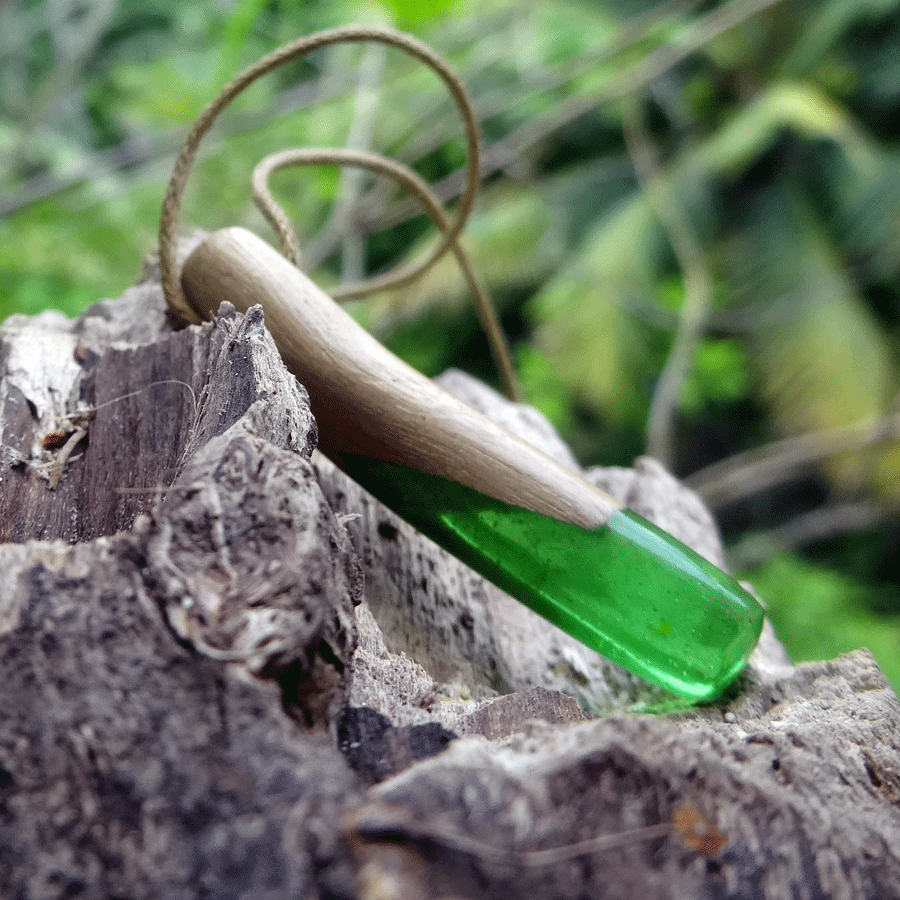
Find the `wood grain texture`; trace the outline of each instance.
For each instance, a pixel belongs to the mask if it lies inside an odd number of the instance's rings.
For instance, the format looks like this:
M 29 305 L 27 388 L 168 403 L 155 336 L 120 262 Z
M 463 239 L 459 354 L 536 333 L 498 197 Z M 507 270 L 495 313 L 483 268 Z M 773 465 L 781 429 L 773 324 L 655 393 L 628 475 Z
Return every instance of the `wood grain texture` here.
M 496 499 L 587 528 L 599 527 L 619 505 L 596 487 L 433 384 L 387 350 L 281 255 L 246 229 L 228 228 L 215 233 L 189 255 L 181 274 L 185 294 L 198 313 L 208 319 L 225 300 L 242 310 L 261 302 L 268 326 L 287 365 L 309 391 L 319 430 L 319 448 L 340 465 L 341 453 L 351 453 L 405 464 L 458 482 Z
M 713 707 L 682 717 L 620 715 L 562 728 L 538 724 L 496 746 L 467 736 L 452 742 L 444 752 L 372 788 L 348 821 L 345 839 L 369 883 L 392 883 L 393 896 L 411 900 L 450 896 L 491 900 L 514 897 L 673 900 L 793 900 L 797 898 L 892 898 L 900 896 L 900 763 L 900 704 L 868 653 L 860 651 L 827 663 L 807 663 L 771 681 L 760 682 L 726 708 Z M 636 828 L 669 825 L 669 833 L 646 840 L 628 837 Z
M 0 840 L 0 898 L 168 898 L 349 896 L 353 883 L 334 823 L 352 804 L 361 787 L 325 729 L 345 701 L 355 637 L 353 606 L 361 588 L 356 559 L 340 524 L 321 495 L 310 459 L 316 433 L 304 391 L 285 370 L 259 316 L 223 315 L 215 324 L 172 334 L 157 285 L 134 291 L 116 308 L 93 309 L 76 322 L 53 322 L 51 331 L 76 335 L 91 351 L 108 393 L 178 372 L 196 388 L 199 404 L 175 408 L 146 395 L 127 415 L 148 423 L 170 416 L 178 441 L 124 443 L 116 417 L 96 416 L 87 441 L 116 452 L 73 460 L 55 492 L 25 466 L 0 480 L 0 503 L 14 521 L 10 500 L 33 478 L 38 505 L 23 520 L 32 533 L 72 522 L 62 540 L 0 545 Z M 123 495 L 116 488 L 131 481 L 139 471 L 165 490 Z M 110 327 L 119 316 L 137 323 L 155 320 L 160 334 L 141 333 Z M 120 517 L 108 513 L 124 501 L 131 530 L 119 533 Z M 14 418 L 0 422 L 8 436 L 24 417 L 17 407 Z M 92 497 L 73 491 L 80 484 L 93 484 Z
M 900 897 L 900 705 L 872 658 L 862 650 L 833 661 L 794 666 L 759 647 L 737 692 L 719 703 L 677 716 L 641 716 L 622 703 L 617 714 L 582 722 L 574 704 L 549 691 L 521 690 L 480 704 L 423 695 L 430 685 L 411 659 L 372 647 L 364 685 L 357 651 L 349 700 L 389 716 L 391 727 L 366 711 L 349 715 L 359 726 L 341 753 L 335 733 L 312 732 L 284 713 L 286 677 L 266 678 L 264 668 L 216 658 L 191 645 L 191 633 L 220 649 L 274 651 L 292 645 L 306 668 L 306 711 L 334 724 L 348 716 L 338 706 L 345 687 L 328 675 L 336 660 L 346 666 L 351 596 L 358 590 L 340 522 L 357 507 L 337 480 L 321 495 L 322 470 L 308 460 L 313 431 L 305 395 L 285 371 L 256 311 L 246 318 L 230 312 L 214 325 L 189 329 L 192 359 L 206 372 L 193 448 L 175 486 L 131 531 L 70 545 L 58 540 L 0 547 L 0 898 L 156 898 L 261 897 L 430 900 L 436 896 L 491 900 L 581 897 L 722 900 Z M 396 578 L 398 603 L 419 604 L 426 593 L 411 590 L 417 574 L 428 572 L 435 607 L 470 588 L 444 574 L 439 549 L 370 502 L 373 510 L 360 509 L 366 572 Z M 715 534 L 669 480 L 645 464 L 635 470 L 604 471 L 604 484 L 684 539 L 716 549 Z M 143 315 L 165 330 L 161 292 L 142 293 Z M 70 325 L 83 339 L 91 318 L 109 324 L 125 299 Z M 509 684 L 517 683 L 502 634 L 495 638 Z M 550 640 L 546 625 L 530 632 L 532 656 Z M 465 394 L 489 413 L 494 402 L 484 387 Z M 161 363 L 169 358 L 168 337 L 134 337 L 156 345 Z M 483 590 L 484 605 L 496 626 L 498 597 Z M 54 522 L 72 511 L 65 493 L 45 492 L 64 507 Z M 511 405 L 497 411 L 510 428 L 519 428 Z M 347 764 L 349 749 L 368 777 L 364 782 Z M 562 451 L 548 435 L 535 437 L 548 453 Z M 418 718 L 395 716 L 418 699 Z M 356 620 L 379 628 L 362 604 Z M 453 653 L 482 652 L 461 639 Z M 443 719 L 447 705 L 458 706 L 454 725 Z M 585 669 L 585 681 L 608 675 Z M 116 426 L 99 418 L 92 428 Z

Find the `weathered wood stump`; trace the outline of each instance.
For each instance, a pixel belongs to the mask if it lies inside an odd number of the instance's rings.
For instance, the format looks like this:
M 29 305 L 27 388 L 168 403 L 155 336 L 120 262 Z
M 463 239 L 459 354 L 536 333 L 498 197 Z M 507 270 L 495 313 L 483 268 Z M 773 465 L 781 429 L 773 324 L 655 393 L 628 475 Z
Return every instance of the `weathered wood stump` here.
M 638 711 L 662 699 L 656 691 L 577 644 L 414 532 L 315 453 L 316 429 L 304 390 L 282 367 L 258 309 L 243 317 L 225 308 L 215 324 L 176 331 L 167 319 L 158 283 L 152 279 L 72 320 L 53 314 L 7 320 L 2 331 L 0 478 L 0 811 L 0 896 L 12 898 L 552 897 L 671 898 L 900 897 L 900 703 L 864 650 L 827 663 L 791 666 L 769 628 L 733 694 L 710 707 L 658 716 Z M 590 472 L 603 487 L 720 564 L 721 550 L 709 513 L 657 465 L 645 459 L 633 469 Z M 449 373 L 443 385 L 573 466 L 571 454 L 536 411 L 512 405 L 460 373 Z

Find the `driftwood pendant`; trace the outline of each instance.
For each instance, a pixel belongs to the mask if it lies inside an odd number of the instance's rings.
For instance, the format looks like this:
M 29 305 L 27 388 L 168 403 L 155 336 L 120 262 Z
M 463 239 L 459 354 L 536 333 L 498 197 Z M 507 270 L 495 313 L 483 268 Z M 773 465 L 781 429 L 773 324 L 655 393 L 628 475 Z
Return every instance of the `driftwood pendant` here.
M 715 698 L 740 672 L 758 640 L 764 617 L 761 607 L 732 578 L 582 478 L 447 393 L 393 355 L 273 248 L 244 228 L 230 228 L 214 233 L 189 256 L 180 275 L 185 296 L 198 315 L 209 319 L 226 300 L 242 311 L 258 303 L 287 366 L 307 388 L 318 424 L 320 449 L 382 502 L 488 579 L 579 640 L 626 668 L 692 701 Z

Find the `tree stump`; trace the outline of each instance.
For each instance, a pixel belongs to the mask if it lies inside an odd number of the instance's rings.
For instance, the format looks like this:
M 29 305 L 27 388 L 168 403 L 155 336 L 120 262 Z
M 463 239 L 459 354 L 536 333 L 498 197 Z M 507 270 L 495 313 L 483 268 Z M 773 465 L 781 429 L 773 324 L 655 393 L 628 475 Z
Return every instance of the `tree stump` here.
M 317 432 L 305 391 L 284 369 L 257 308 L 242 316 L 224 306 L 214 324 L 177 330 L 167 318 L 159 285 L 153 276 L 118 299 L 99 303 L 74 322 L 54 313 L 8 319 L 2 330 L 0 493 L 3 580 L 0 589 L 0 896 L 12 898 L 533 898 L 685 898 L 900 897 L 900 704 L 865 650 L 825 663 L 791 666 L 770 628 L 730 696 L 708 707 L 650 715 L 662 695 L 550 626 L 412 530 L 314 452 Z M 632 468 L 589 472 L 599 485 L 718 563 L 724 562 L 714 525 L 703 506 L 650 459 Z M 544 419 L 459 373 L 447 373 L 444 386 L 572 466 L 576 462 Z

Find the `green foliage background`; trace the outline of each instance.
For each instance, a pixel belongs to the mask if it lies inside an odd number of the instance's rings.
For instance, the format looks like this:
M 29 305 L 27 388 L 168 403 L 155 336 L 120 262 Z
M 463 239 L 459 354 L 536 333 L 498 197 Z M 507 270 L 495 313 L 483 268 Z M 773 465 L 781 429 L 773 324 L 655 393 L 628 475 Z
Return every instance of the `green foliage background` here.
M 191 120 L 229 77 L 264 53 L 317 28 L 354 22 L 393 24 L 429 41 L 464 75 L 482 119 L 488 168 L 485 190 L 465 238 L 501 310 L 528 398 L 550 417 L 586 464 L 625 464 L 649 450 L 701 491 L 720 519 L 735 563 L 769 603 L 775 626 L 796 658 L 813 658 L 867 644 L 900 686 L 900 453 L 897 398 L 900 300 L 900 6 L 886 0 L 734 0 L 718 2 L 439 0 L 358 4 L 261 0 L 177 5 L 151 0 L 20 0 L 0 5 L 0 282 L 0 313 L 77 312 L 101 297 L 119 295 L 138 275 L 142 258 L 153 248 L 161 198 L 175 152 Z M 409 163 L 453 200 L 463 153 L 451 105 L 433 76 L 396 53 L 339 47 L 266 78 L 240 98 L 213 136 L 191 188 L 185 219 L 205 229 L 237 223 L 268 233 L 248 201 L 249 172 L 260 157 L 281 147 L 343 145 L 348 137 Z M 308 244 L 310 273 L 326 287 L 420 253 L 435 240 L 433 230 L 409 202 L 374 182 L 319 169 L 279 175 L 275 185 Z M 430 375 L 452 364 L 494 378 L 461 276 L 448 256 L 413 287 L 355 305 L 354 314 L 393 348 Z M 357 200 L 358 217 L 334 207 L 336 198 Z M 848 428 L 858 437 L 824 453 Z

